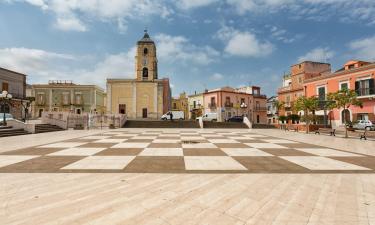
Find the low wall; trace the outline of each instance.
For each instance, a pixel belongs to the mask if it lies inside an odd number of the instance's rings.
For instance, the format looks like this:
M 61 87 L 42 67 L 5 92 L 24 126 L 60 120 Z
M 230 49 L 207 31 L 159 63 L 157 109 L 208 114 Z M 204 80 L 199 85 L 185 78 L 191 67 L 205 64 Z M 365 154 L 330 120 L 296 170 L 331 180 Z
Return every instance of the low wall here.
M 284 126 L 292 127 L 293 129 L 297 128 L 299 132 L 300 131 L 306 131 L 306 124 L 275 124 L 275 127 L 280 129 L 286 127 Z M 310 124 L 309 126 L 309 130 L 310 132 L 318 130 L 319 128 L 323 128 L 326 126 L 322 125 L 314 124 Z
M 31 123 L 25 123 L 21 121 L 17 120 L 13 119 L 15 120 L 8 120 L 7 123 L 8 125 L 13 127 L 14 128 L 18 129 L 22 129 L 30 133 L 35 133 L 35 124 Z

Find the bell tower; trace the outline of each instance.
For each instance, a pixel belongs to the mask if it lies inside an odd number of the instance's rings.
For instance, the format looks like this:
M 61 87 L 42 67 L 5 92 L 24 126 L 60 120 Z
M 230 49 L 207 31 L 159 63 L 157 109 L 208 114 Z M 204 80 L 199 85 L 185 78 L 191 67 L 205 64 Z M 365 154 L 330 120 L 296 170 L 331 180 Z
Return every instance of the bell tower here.
M 136 68 L 137 80 L 144 81 L 152 81 L 156 79 L 158 79 L 158 70 L 157 63 L 158 63 L 156 55 L 156 47 L 154 42 L 150 37 L 146 30 L 144 30 L 144 35 L 142 39 L 137 42 L 136 62 Z

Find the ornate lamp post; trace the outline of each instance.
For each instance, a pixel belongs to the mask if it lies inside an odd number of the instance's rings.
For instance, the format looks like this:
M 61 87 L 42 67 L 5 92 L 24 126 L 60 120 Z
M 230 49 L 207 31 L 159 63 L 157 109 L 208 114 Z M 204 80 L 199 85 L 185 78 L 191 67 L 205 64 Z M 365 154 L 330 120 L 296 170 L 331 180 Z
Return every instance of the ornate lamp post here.
M 4 112 L 3 113 L 3 126 L 7 126 L 6 118 L 5 113 L 5 106 L 9 104 L 7 103 L 12 99 L 12 95 L 7 92 L 8 91 L 3 91 L 0 95 L 0 101 Z

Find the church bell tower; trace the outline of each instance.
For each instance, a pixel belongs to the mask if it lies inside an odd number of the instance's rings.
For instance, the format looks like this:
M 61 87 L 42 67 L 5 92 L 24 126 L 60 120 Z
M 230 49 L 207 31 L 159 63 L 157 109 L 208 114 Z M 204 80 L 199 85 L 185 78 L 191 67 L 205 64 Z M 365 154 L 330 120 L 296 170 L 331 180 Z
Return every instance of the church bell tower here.
M 143 38 L 137 42 L 137 47 L 136 58 L 136 66 L 137 80 L 144 81 L 152 81 L 156 79 L 158 79 L 158 70 L 157 63 L 158 63 L 156 55 L 156 47 L 154 42 L 150 37 L 146 30 L 143 32 L 145 32 Z

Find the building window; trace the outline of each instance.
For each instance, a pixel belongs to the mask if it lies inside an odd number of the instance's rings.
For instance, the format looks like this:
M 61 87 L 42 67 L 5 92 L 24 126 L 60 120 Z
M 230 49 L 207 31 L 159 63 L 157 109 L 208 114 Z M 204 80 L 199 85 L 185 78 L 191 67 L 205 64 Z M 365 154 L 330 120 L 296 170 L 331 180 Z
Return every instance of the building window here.
M 148 70 L 145 66 L 145 68 L 143 68 L 143 72 L 142 73 L 143 79 L 147 79 L 148 77 Z
M 257 115 L 257 122 L 259 125 L 260 121 L 260 117 L 261 116 Z
M 216 106 L 215 97 L 211 97 L 210 104 L 211 107 L 215 107 Z
M 177 104 L 175 103 L 173 103 L 173 109 L 177 109 Z
M 126 114 L 126 104 L 119 104 L 119 114 Z
M 323 100 L 325 100 L 326 93 L 325 86 L 321 86 L 323 87 L 318 87 L 318 99 L 322 101 Z
M 146 48 L 145 47 L 143 52 L 145 56 L 146 55 L 148 54 L 148 49 Z
M 363 120 L 368 121 L 369 119 L 368 114 L 364 114 L 362 113 L 363 114 L 358 114 L 357 120 Z
M 69 105 L 70 103 L 70 98 L 69 93 L 63 93 L 63 105 Z
M 82 95 L 80 93 L 76 93 L 75 98 L 75 104 L 77 105 L 81 105 L 82 103 Z
M 343 89 L 348 90 L 349 88 L 349 82 L 340 82 L 339 87 L 340 90 L 345 90 Z
M 193 107 L 195 110 L 196 106 L 196 101 L 193 101 Z
M 374 95 L 375 94 L 374 85 L 374 79 L 366 79 L 364 80 L 356 81 L 355 84 L 355 90 L 358 96 Z
M 2 91 L 9 91 L 9 84 L 6 82 L 2 82 Z
M 38 105 L 44 105 L 45 103 L 45 97 L 44 93 L 38 93 L 37 95 L 37 99 L 36 100 Z

